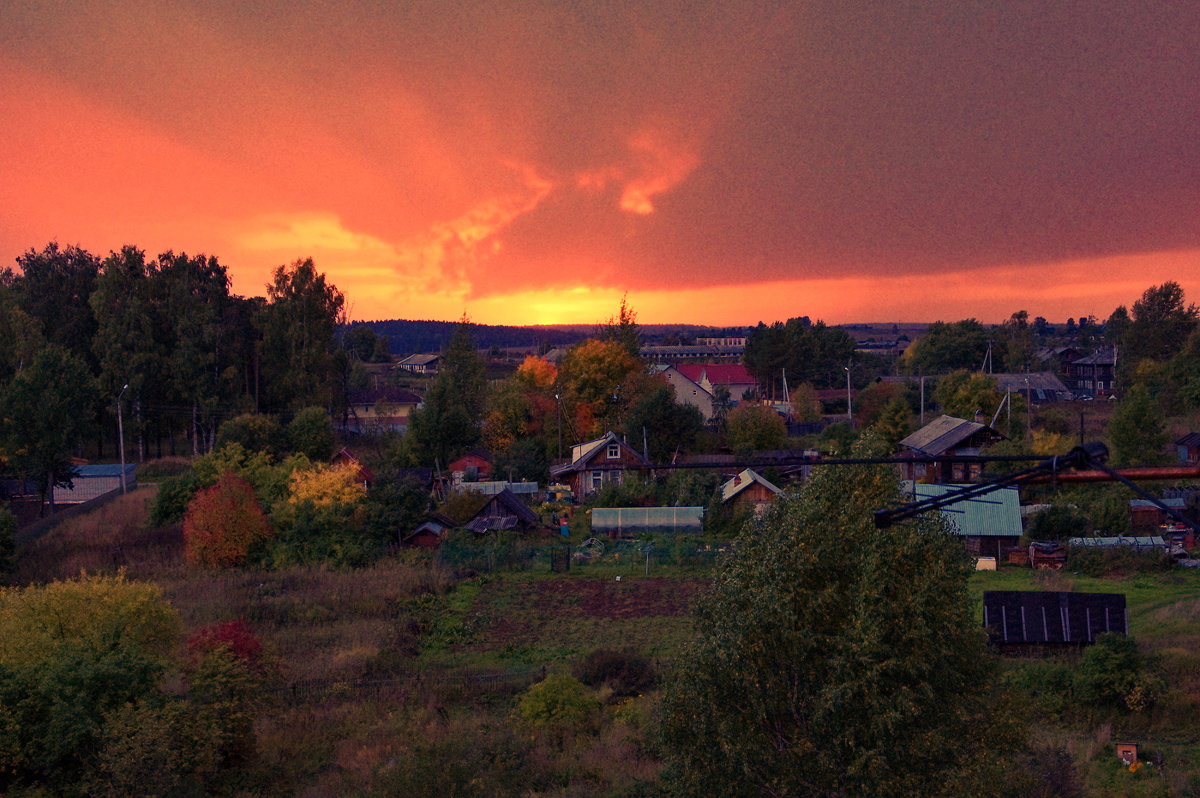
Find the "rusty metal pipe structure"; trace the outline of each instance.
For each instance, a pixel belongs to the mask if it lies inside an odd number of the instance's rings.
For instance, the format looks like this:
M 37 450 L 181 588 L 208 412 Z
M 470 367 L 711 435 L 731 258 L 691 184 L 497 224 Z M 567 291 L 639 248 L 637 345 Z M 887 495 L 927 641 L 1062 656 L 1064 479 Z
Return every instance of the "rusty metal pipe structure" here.
M 1174 480 L 1185 479 L 1200 479 L 1200 464 L 1192 466 L 1132 467 L 1112 469 L 1112 473 L 1095 469 L 1064 472 L 1055 475 L 1041 474 L 1027 479 L 1026 483 L 1042 483 L 1054 481 L 1066 483 L 1088 483 L 1114 481 L 1113 473 L 1134 481 Z
M 1200 533 L 1200 525 L 1188 519 L 1136 484 L 1134 480 L 1174 479 L 1200 477 L 1200 465 L 1192 467 L 1139 467 L 1117 470 L 1107 466 L 1108 450 L 1103 443 L 1093 442 L 1073 449 L 1065 455 L 1052 457 L 1026 469 L 940 496 L 906 504 L 896 508 L 877 510 L 874 515 L 875 526 L 885 528 L 898 521 L 989 492 L 995 488 L 1013 485 L 1050 482 L 1086 482 L 1119 481 L 1138 495 L 1154 504 L 1173 518 Z

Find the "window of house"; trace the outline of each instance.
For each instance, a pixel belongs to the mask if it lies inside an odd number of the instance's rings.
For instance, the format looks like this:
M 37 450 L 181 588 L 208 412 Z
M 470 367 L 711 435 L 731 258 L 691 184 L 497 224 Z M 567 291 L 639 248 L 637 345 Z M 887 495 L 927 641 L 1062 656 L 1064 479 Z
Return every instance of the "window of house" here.
M 616 443 L 610 443 L 607 448 L 607 459 L 619 459 L 621 454 L 620 449 L 620 445 Z
M 591 490 L 598 490 L 602 487 L 603 479 L 603 472 L 598 470 L 591 472 Z

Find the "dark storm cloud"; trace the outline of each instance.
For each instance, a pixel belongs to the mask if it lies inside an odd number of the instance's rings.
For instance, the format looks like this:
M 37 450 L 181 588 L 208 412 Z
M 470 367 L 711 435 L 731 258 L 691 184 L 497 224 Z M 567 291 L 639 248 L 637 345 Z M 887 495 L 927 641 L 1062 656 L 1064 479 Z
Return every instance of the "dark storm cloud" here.
M 1188 248 L 1200 246 L 1200 6 L 1191 3 L 913 2 L 709 3 L 535 2 L 489 3 L 419 2 L 116 4 L 33 3 L 8 8 L 0 40 L 10 56 L 211 157 L 244 163 L 269 211 L 330 213 L 349 230 L 398 247 L 434 226 L 449 230 L 499 196 L 520 212 L 468 235 L 459 266 L 475 292 L 599 278 L 630 287 L 976 268 L 988 265 Z

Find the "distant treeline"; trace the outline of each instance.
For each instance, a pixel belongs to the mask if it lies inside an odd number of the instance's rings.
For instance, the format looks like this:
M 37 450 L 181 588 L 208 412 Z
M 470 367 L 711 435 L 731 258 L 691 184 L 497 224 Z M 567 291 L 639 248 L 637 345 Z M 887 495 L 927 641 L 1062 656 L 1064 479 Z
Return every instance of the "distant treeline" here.
M 471 323 L 471 336 L 476 346 L 481 349 L 522 347 L 535 351 L 543 351 L 556 347 L 566 347 L 583 340 L 594 331 L 594 327 L 527 327 L 488 325 Z M 373 330 L 377 336 L 387 339 L 391 354 L 398 356 L 420 353 L 440 352 L 445 348 L 458 324 L 453 321 L 408 320 L 390 320 L 361 322 Z
M 500 348 L 525 348 L 535 352 L 543 352 L 556 347 L 567 348 L 595 334 L 596 324 L 537 326 L 511 326 L 478 324 L 472 323 L 471 334 L 476 346 L 481 349 Z M 409 320 L 395 319 L 391 320 L 358 322 L 371 328 L 375 335 L 388 341 L 390 352 L 398 357 L 416 353 L 429 353 L 442 351 L 451 338 L 458 321 Z M 646 325 L 641 329 L 644 344 L 665 337 L 693 338 L 698 335 L 717 337 L 746 335 L 746 328 L 719 328 L 690 325 Z

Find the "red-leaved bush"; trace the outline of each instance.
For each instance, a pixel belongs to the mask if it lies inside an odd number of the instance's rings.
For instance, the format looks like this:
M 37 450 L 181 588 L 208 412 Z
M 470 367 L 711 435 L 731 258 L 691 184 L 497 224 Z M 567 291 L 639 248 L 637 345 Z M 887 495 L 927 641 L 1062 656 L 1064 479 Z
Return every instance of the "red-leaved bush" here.
M 198 661 L 206 654 L 223 649 L 250 670 L 257 673 L 263 671 L 263 647 L 242 618 L 203 627 L 188 637 L 187 646 L 189 658 L 194 662 Z
M 275 534 L 249 483 L 232 472 L 225 471 L 214 486 L 198 492 L 189 504 L 184 520 L 185 555 L 190 565 L 215 568 L 237 565 L 244 562 L 252 545 Z

